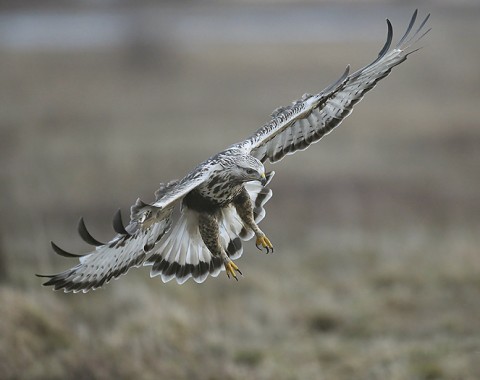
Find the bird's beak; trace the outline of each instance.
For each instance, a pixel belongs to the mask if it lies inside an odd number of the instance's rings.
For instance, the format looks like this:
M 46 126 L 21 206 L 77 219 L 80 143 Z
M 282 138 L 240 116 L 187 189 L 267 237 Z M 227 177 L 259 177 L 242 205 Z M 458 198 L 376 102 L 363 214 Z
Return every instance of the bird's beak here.
M 267 179 L 264 172 L 263 174 L 262 172 L 261 177 L 261 181 L 260 181 L 263 187 L 264 186 L 267 184 Z

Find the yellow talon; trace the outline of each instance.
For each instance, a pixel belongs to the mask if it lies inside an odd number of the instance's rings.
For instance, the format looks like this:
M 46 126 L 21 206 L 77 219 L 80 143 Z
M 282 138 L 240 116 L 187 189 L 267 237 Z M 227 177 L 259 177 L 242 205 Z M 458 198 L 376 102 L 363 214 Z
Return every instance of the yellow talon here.
M 269 239 L 265 236 L 261 236 L 256 238 L 256 245 L 259 250 L 262 250 L 261 246 L 262 247 L 266 249 L 266 253 L 273 252 L 273 246 Z
M 238 279 L 236 273 L 237 272 L 241 274 L 240 275 L 244 276 L 243 275 L 238 266 L 232 261 L 229 261 L 224 264 L 228 278 L 230 278 L 230 276 L 233 276 L 238 282 Z

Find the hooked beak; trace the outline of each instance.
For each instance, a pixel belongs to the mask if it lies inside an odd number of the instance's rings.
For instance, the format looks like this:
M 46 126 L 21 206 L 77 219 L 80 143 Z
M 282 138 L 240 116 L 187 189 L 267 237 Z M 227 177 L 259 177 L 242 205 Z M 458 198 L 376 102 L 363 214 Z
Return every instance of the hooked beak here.
M 261 176 L 261 180 L 260 181 L 263 187 L 264 186 L 267 184 L 267 179 L 264 172 L 263 174 L 262 172 Z

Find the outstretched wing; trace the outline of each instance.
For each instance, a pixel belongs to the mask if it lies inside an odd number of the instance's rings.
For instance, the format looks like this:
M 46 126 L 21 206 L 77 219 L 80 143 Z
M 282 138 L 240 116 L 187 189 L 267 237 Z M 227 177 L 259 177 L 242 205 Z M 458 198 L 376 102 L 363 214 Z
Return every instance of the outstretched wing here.
M 390 50 L 393 34 L 393 27 L 387 18 L 388 33 L 386 42 L 376 59 L 368 65 L 350 75 L 348 66 L 343 75 L 333 84 L 318 94 L 314 95 L 305 94 L 301 99 L 286 107 L 280 107 L 272 113 L 273 119 L 245 141 L 239 144 L 250 154 L 264 162 L 268 159 L 272 162 L 280 161 L 285 155 L 291 154 L 298 150 L 304 150 L 311 144 L 318 141 L 342 122 L 353 111 L 353 106 L 361 100 L 365 94 L 375 86 L 377 82 L 388 75 L 392 68 L 406 60 L 407 56 L 416 50 L 407 52 L 408 48 L 425 35 L 431 29 L 423 30 L 430 15 L 427 15 L 415 32 L 410 36 L 417 17 L 417 9 L 413 14 L 405 33 L 395 47 Z
M 113 222 L 114 231 L 118 233 L 113 239 L 106 243 L 102 243 L 92 237 L 86 228 L 82 218 L 79 223 L 78 230 L 80 235 L 85 242 L 94 246 L 94 250 L 82 255 L 78 255 L 67 252 L 60 248 L 52 242 L 52 249 L 61 256 L 79 259 L 79 264 L 72 268 L 54 275 L 39 275 L 37 276 L 50 278 L 43 286 L 53 286 L 54 290 L 62 289 L 66 292 L 84 292 L 100 287 L 112 279 L 124 274 L 132 267 L 138 267 L 143 263 L 148 254 L 169 230 L 172 224 L 172 213 L 175 206 L 185 195 L 207 179 L 212 165 L 207 163 L 198 167 L 190 174 L 180 181 L 174 181 L 162 185 L 155 193 L 156 201 L 152 204 L 146 204 L 139 199 L 131 208 L 131 219 L 128 225 L 124 226 L 119 209 L 115 216 Z

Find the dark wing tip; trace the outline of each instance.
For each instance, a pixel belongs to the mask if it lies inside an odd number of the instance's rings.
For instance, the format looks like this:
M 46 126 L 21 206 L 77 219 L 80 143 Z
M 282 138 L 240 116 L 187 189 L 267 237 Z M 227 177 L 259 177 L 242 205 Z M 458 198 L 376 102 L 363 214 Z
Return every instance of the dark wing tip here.
M 61 256 L 69 258 L 78 258 L 84 255 L 81 255 L 70 253 L 64 250 L 59 247 L 52 241 L 51 244 L 52 248 L 54 251 L 56 253 Z
M 393 38 L 393 27 L 389 19 L 388 18 L 386 19 L 387 25 L 387 37 L 385 42 L 383 46 L 379 52 L 377 57 L 374 61 L 353 73 L 351 76 L 354 77 L 360 75 L 366 68 L 371 66 L 375 64 L 382 59 L 389 50 L 390 49 Z
M 424 18 L 420 25 L 410 38 L 407 39 L 416 21 L 418 13 L 418 9 L 416 9 L 412 16 L 409 24 L 406 31 L 398 43 L 397 42 L 396 48 L 402 49 L 402 50 L 406 49 L 415 43 L 426 35 L 430 30 L 430 28 L 419 37 L 417 38 L 418 35 L 423 29 L 430 17 L 430 13 Z
M 325 96 L 326 95 L 335 90 L 338 86 L 342 84 L 348 76 L 350 72 L 350 65 L 348 64 L 345 69 L 342 75 L 333 83 L 323 90 L 321 94 Z
M 416 9 L 413 14 L 411 18 L 408 26 L 404 34 L 396 46 L 397 48 L 401 46 L 409 34 L 412 28 L 415 23 L 417 17 L 418 11 L 418 9 Z
M 351 68 L 350 64 L 347 64 L 347 65 L 344 72 L 340 78 L 339 81 L 341 83 L 347 78 L 350 72 Z
M 339 79 L 338 79 L 336 83 L 337 85 L 343 82 L 348 76 L 350 72 L 351 67 L 348 63 L 343 73 Z
M 51 278 L 55 276 L 56 275 L 44 275 L 35 273 L 35 276 L 41 278 Z
M 390 49 L 391 43 L 393 39 L 393 28 L 392 24 L 388 18 L 386 19 L 387 25 L 387 37 L 386 41 L 384 45 L 380 51 L 378 55 L 378 59 L 379 59 L 384 56 L 389 49 Z
M 125 228 L 124 224 L 123 223 L 121 213 L 121 209 L 118 209 L 115 214 L 113 220 L 113 227 L 115 231 L 116 232 L 122 235 L 130 236 L 130 235 Z
M 418 34 L 424 27 L 428 21 L 430 17 L 430 13 L 429 13 L 422 22 L 417 30 L 415 34 L 412 38 L 415 38 Z M 420 37 L 418 37 L 416 41 L 417 41 L 424 37 L 431 29 L 432 28 L 428 28 Z
M 78 226 L 78 230 L 79 234 L 84 241 L 88 244 L 95 246 L 100 246 L 105 244 L 95 239 L 89 232 L 86 227 L 83 217 L 79 220 Z

